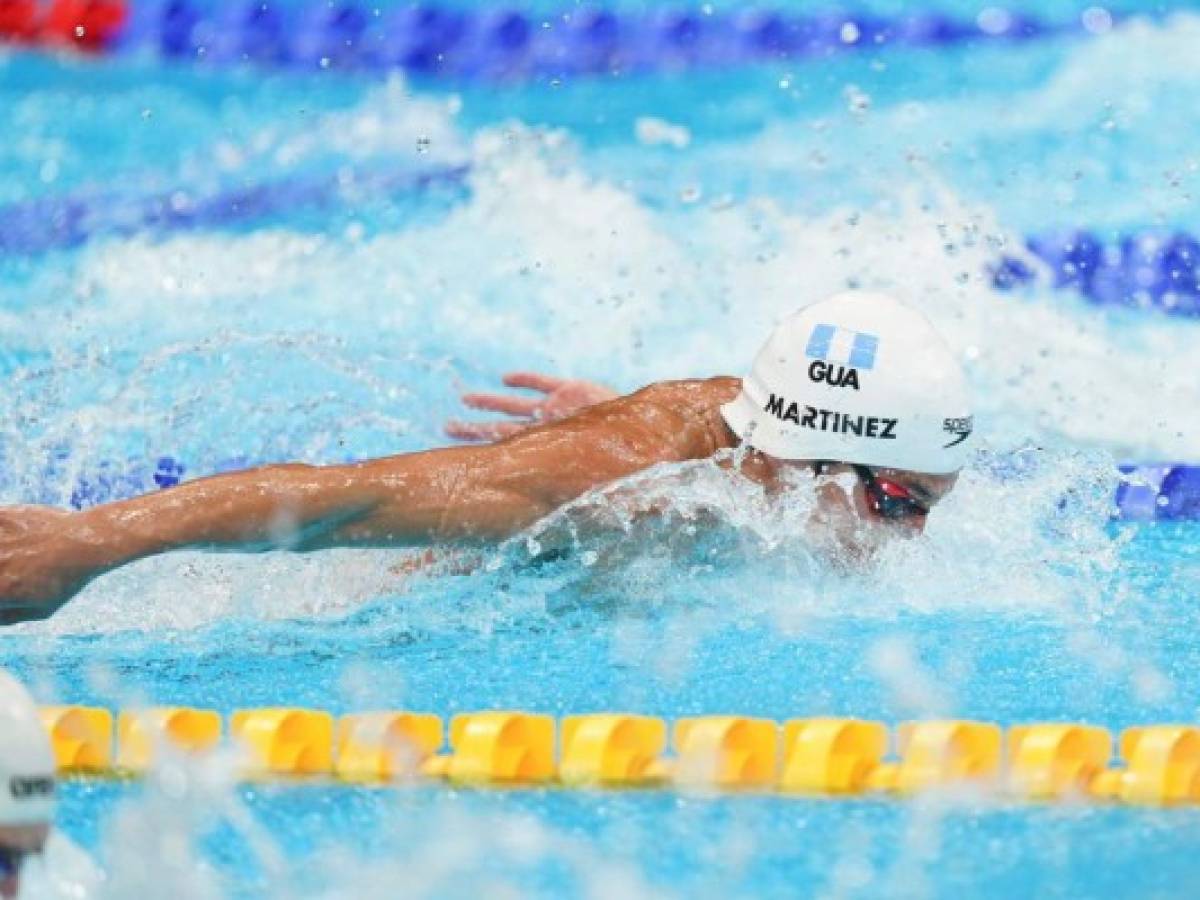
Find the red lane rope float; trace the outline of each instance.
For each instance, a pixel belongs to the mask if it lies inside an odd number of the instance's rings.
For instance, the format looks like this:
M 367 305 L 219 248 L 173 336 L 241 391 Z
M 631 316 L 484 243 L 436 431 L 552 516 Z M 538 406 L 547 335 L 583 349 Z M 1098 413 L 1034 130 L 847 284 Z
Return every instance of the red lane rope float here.
M 0 39 L 23 43 L 32 41 L 38 32 L 39 7 L 35 0 L 0 0 Z
M 24 44 L 53 47 L 67 47 L 87 52 L 97 53 L 105 51 L 122 32 L 129 18 L 129 8 L 124 0 L 55 0 L 48 7 L 33 0 L 0 0 L 0 40 Z
M 100 52 L 106 49 L 122 31 L 129 17 L 129 10 L 125 0 L 54 0 L 41 21 L 36 33 L 41 42 L 53 46 L 67 46 L 90 52 Z

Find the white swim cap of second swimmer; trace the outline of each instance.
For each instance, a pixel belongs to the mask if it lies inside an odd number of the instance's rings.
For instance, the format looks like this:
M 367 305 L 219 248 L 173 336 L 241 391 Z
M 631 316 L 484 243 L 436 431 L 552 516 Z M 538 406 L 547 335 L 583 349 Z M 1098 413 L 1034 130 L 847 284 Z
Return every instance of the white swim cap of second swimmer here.
M 50 741 L 33 700 L 22 684 L 0 668 L 0 826 L 49 824 L 53 819 L 55 792 L 55 763 Z
M 850 291 L 807 306 L 780 323 L 759 352 L 737 398 L 721 408 L 727 424 L 744 442 L 768 455 L 787 460 L 825 460 L 938 474 L 956 472 L 964 463 L 973 426 L 964 374 L 954 353 L 922 314 L 884 294 Z

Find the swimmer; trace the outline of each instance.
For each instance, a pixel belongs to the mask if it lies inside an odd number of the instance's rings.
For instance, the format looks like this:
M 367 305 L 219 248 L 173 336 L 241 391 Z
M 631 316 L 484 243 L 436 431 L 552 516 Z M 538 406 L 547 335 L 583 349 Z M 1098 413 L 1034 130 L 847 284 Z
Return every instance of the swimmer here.
M 0 669 L 0 899 L 9 900 L 18 896 L 23 868 L 30 857 L 42 854 L 50 835 L 54 809 L 55 785 L 55 764 L 49 740 L 32 699 L 22 684 Z
M 964 377 L 956 357 L 923 315 L 884 295 L 849 291 L 805 307 L 782 322 L 759 351 L 749 375 L 656 383 L 624 397 L 608 397 L 601 388 L 570 382 L 571 390 L 535 405 L 510 397 L 500 411 L 544 414 L 537 424 L 510 422 L 459 428 L 459 437 L 498 437 L 495 443 L 445 448 L 342 465 L 272 465 L 205 478 L 153 493 L 74 512 L 31 506 L 0 509 L 0 623 L 48 617 L 97 576 L 142 558 L 184 548 L 247 552 L 484 543 L 504 540 L 585 493 L 658 465 L 716 458 L 773 495 L 795 487 L 798 473 L 808 473 L 819 498 L 813 523 L 853 548 L 867 525 L 874 536 L 920 533 L 932 508 L 952 489 L 968 449 L 972 426 Z
M 63 831 L 52 827 L 56 802 L 55 760 L 51 744 L 32 697 L 22 683 L 0 668 L 0 900 L 23 897 L 51 900 L 100 896 L 106 877 L 84 850 L 75 844 Z

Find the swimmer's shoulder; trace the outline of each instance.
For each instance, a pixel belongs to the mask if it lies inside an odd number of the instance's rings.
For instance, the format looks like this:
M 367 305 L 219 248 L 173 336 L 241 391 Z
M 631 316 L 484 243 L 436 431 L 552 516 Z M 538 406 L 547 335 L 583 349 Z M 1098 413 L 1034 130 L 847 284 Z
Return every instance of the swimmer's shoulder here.
M 644 387 L 629 396 L 640 401 L 669 405 L 692 414 L 713 409 L 731 401 L 737 396 L 741 386 L 741 379 L 729 376 L 717 376 L 709 378 L 672 380 L 657 382 Z
M 736 444 L 736 439 L 729 430 L 720 414 L 720 407 L 736 398 L 741 386 L 741 380 L 727 375 L 701 379 L 687 379 L 656 382 L 637 391 L 625 398 L 672 429 L 684 446 L 682 455 L 689 458 L 700 458 Z

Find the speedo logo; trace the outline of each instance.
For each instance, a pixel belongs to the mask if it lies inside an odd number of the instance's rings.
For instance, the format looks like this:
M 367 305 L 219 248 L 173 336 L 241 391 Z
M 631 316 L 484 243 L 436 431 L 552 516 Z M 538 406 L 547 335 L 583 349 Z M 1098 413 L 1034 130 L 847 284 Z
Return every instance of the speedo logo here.
M 48 776 L 14 776 L 9 779 L 8 785 L 10 796 L 15 800 L 31 800 L 53 798 L 55 791 L 55 782 L 53 778 Z
M 859 370 L 871 370 L 874 366 L 879 340 L 877 336 L 858 332 L 828 324 L 818 324 L 813 329 L 806 347 L 806 356 L 813 360 L 808 369 L 808 377 L 814 382 L 823 382 L 836 387 L 850 387 L 859 391 Z
M 945 418 L 943 426 L 944 433 L 955 436 L 955 439 L 944 445 L 944 450 L 962 443 L 969 437 L 973 430 L 973 416 L 956 418 Z
M 898 419 L 868 416 L 854 416 L 841 412 L 800 405 L 794 402 L 788 403 L 785 398 L 772 394 L 764 410 L 782 421 L 787 421 L 802 427 L 818 431 L 849 434 L 875 439 L 895 439 Z

